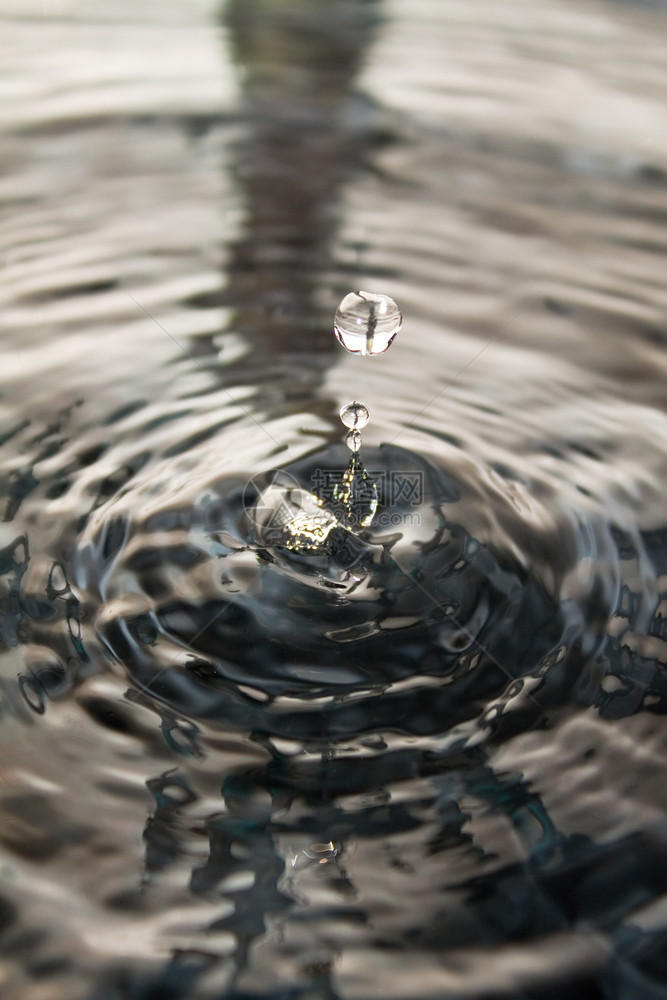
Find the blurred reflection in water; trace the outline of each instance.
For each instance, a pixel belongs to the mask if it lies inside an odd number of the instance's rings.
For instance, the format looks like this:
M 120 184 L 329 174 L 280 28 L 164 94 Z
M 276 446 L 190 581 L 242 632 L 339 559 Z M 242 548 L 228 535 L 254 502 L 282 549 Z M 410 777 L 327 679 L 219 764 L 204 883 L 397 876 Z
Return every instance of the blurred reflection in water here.
M 378 108 L 354 89 L 355 77 L 378 22 L 379 0 L 324 0 L 320 3 L 267 0 L 239 0 L 223 6 L 223 21 L 228 27 L 230 45 L 241 83 L 242 132 L 235 144 L 235 171 L 245 202 L 244 225 L 226 266 L 227 286 L 223 292 L 205 295 L 195 300 L 205 307 L 217 302 L 234 307 L 232 325 L 251 341 L 253 356 L 272 355 L 271 386 L 297 398 L 309 395 L 321 369 L 329 365 L 337 349 L 331 334 L 331 305 L 347 277 L 332 278 L 332 244 L 340 217 L 339 191 L 343 182 L 366 164 L 367 153 L 389 139 Z M 251 374 L 256 378 L 256 359 L 250 358 Z

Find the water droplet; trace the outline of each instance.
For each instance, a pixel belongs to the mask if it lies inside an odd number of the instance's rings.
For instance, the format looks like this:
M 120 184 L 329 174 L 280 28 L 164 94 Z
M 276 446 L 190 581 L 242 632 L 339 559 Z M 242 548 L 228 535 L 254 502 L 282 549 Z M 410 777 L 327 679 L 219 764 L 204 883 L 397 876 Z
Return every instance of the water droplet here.
M 387 350 L 402 325 L 402 314 L 393 299 L 385 295 L 363 291 L 349 293 L 343 298 L 336 312 L 334 322 L 334 331 L 338 340 L 348 352 L 364 355 L 372 355 L 381 353 Z
M 340 419 L 346 427 L 360 430 L 366 426 L 370 417 L 369 409 L 362 403 L 357 401 L 353 401 L 344 405 L 340 410 Z
M 362 441 L 362 437 L 359 430 L 353 429 L 346 435 L 345 442 L 350 450 L 355 453 L 359 451 Z

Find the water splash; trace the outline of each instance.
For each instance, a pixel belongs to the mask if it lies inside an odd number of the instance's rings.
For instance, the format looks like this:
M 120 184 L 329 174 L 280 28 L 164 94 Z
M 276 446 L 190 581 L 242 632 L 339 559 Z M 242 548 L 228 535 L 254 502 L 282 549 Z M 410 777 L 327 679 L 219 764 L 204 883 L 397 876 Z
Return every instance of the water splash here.
M 328 497 L 321 496 L 302 487 L 290 477 L 280 473 L 275 474 L 250 507 L 249 516 L 255 527 L 257 542 L 268 549 L 294 552 L 303 555 L 331 555 L 341 542 L 339 529 L 355 531 L 371 526 L 379 501 L 378 485 L 369 475 L 359 455 L 362 442 L 361 429 L 367 426 L 370 416 L 369 408 L 357 399 L 340 407 L 339 416 L 344 426 L 349 429 L 344 441 L 352 454 L 346 469 L 336 481 Z M 337 336 L 350 352 L 368 354 L 379 353 L 387 349 L 401 326 L 402 317 L 395 302 L 387 296 L 373 293 L 349 293 L 342 301 L 336 313 L 334 328 Z M 364 345 L 362 350 L 358 342 L 363 335 Z

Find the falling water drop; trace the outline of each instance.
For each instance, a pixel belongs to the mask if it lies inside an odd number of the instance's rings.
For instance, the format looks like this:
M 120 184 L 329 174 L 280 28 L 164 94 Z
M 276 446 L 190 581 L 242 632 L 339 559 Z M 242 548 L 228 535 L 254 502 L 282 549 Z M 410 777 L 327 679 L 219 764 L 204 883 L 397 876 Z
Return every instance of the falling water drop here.
M 385 352 L 401 328 L 402 322 L 402 315 L 395 301 L 387 295 L 362 291 L 348 293 L 343 299 L 336 312 L 334 322 L 334 331 L 338 340 L 348 352 L 363 355 L 373 355 Z
M 353 401 L 341 407 L 339 415 L 341 420 L 346 427 L 353 429 L 361 430 L 367 425 L 370 418 L 370 414 L 368 408 L 362 403 L 357 401 Z

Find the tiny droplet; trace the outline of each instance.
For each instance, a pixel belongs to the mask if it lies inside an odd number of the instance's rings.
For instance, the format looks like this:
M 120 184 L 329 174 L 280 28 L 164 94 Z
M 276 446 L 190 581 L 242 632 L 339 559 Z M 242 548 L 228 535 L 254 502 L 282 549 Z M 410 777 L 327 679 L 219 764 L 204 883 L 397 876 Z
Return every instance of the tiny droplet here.
M 338 340 L 348 352 L 364 355 L 373 355 L 385 352 L 401 328 L 403 316 L 394 300 L 386 295 L 362 291 L 350 293 L 343 298 L 336 312 L 334 322 L 334 331 Z
M 353 401 L 340 408 L 340 419 L 347 428 L 362 429 L 367 425 L 370 415 L 368 408 L 362 403 L 357 401 Z

